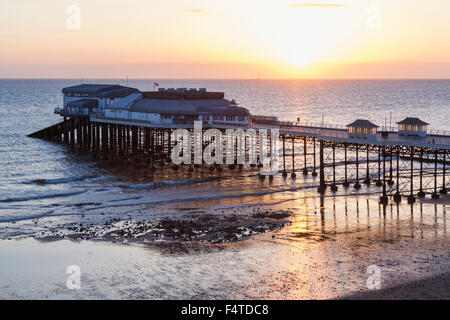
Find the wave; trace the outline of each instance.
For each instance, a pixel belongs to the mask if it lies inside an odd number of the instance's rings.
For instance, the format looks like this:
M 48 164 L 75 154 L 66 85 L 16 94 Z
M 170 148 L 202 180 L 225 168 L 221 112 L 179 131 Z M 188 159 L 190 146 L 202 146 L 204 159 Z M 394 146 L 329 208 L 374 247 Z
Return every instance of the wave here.
M 231 198 L 253 197 L 257 196 L 261 196 L 278 193 L 287 192 L 317 188 L 318 184 L 311 185 L 309 184 L 300 186 L 283 188 L 271 190 L 262 191 L 245 193 L 225 194 L 207 195 L 197 195 L 190 197 L 152 201 L 125 203 L 122 204 L 120 203 L 113 205 L 107 205 L 93 208 L 89 208 L 85 210 L 95 210 L 99 209 L 123 207 L 145 205 L 162 205 L 170 203 L 178 203 L 182 202 L 195 200 L 196 201 L 204 201 L 217 200 Z M 125 201 L 130 199 L 122 199 Z M 120 202 L 121 200 L 116 201 Z
M 36 219 L 42 218 L 50 215 L 55 211 L 53 210 L 39 214 L 32 215 L 26 216 L 18 216 L 12 217 L 0 216 L 0 223 L 20 221 Z
M 37 184 L 45 185 L 48 184 L 61 184 L 73 182 L 78 181 L 82 181 L 90 178 L 94 178 L 97 176 L 78 176 L 74 177 L 59 178 L 47 179 L 39 179 L 31 180 L 30 183 Z
M 123 186 L 127 188 L 140 189 L 151 188 L 155 188 L 163 186 L 180 185 L 186 185 L 217 180 L 222 179 L 219 177 L 213 177 L 209 178 L 188 179 L 180 180 L 159 181 L 147 183 L 130 185 L 128 185 Z
M 86 192 L 86 190 L 81 190 L 83 191 L 77 191 L 61 193 L 46 194 L 36 195 L 25 197 L 12 198 L 0 199 L 0 203 L 4 203 L 19 202 L 34 200 L 46 199 L 50 198 L 65 197 L 76 195 L 78 195 Z

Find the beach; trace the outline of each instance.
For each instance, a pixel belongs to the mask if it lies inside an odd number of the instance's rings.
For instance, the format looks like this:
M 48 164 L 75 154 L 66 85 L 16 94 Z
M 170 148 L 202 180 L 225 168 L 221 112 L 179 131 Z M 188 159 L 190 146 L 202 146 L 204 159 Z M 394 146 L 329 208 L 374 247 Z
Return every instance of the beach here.
M 242 171 L 226 168 L 212 172 L 205 165 L 191 170 L 182 167 L 175 171 L 170 164 L 152 169 L 143 159 L 111 159 L 62 144 L 29 138 L 25 135 L 59 121 L 52 109 L 61 101 L 61 87 L 79 83 L 75 80 L 2 80 L 0 108 L 2 127 L 0 146 L 1 169 L 0 210 L 0 299 L 331 299 L 374 295 L 386 291 L 386 297 L 409 298 L 408 283 L 420 282 L 423 292 L 413 291 L 419 296 L 440 296 L 443 289 L 432 284 L 450 271 L 449 242 L 447 231 L 449 196 L 430 199 L 433 183 L 432 175 L 424 176 L 427 197 L 409 206 L 405 197 L 397 205 L 390 196 L 387 206 L 379 203 L 382 188 L 363 185 L 360 189 L 339 187 L 335 193 L 328 189 L 322 195 L 317 192 L 319 178 L 303 174 L 302 145 L 296 145 L 295 165 L 297 176 L 290 178 L 292 162 L 287 163 L 288 177 L 259 178 L 258 169 L 245 166 Z M 435 105 L 448 106 L 448 81 L 297 81 L 169 80 L 161 84 L 168 87 L 193 86 L 223 91 L 256 114 L 276 114 L 280 105 L 284 107 L 283 119 L 294 119 L 301 112 L 304 122 L 321 112 L 334 115 L 335 122 L 345 123 L 362 112 L 381 124 L 380 115 L 394 108 L 396 118 L 420 107 L 421 115 L 441 128 L 445 127 L 445 109 Z M 81 289 L 69 289 L 66 282 L 71 275 L 66 272 L 69 266 L 77 266 L 81 272 Z M 368 288 L 369 270 L 380 270 L 380 291 Z M 408 192 L 408 175 L 401 171 L 400 189 L 404 195 Z M 129 85 L 148 89 L 149 80 L 132 80 Z M 377 104 L 390 107 L 371 109 L 374 96 Z M 376 175 L 379 169 L 373 161 L 369 170 Z M 434 163 L 425 163 L 424 169 L 432 173 Z M 395 191 L 396 185 L 389 185 L 387 191 L 391 196 Z M 408 163 L 401 163 L 402 170 L 409 170 Z M 400 288 L 391 295 L 386 288 Z M 24 105 L 33 116 L 23 113 Z M 349 167 L 350 178 L 354 179 L 354 171 Z M 342 174 L 342 166 L 338 166 L 338 174 Z M 366 173 L 360 171 L 360 180 Z
M 380 297 L 381 292 L 386 292 L 386 299 L 404 299 L 416 297 L 443 297 L 439 279 L 446 279 L 450 266 L 449 243 L 446 229 L 447 219 L 444 206 L 418 204 L 418 210 L 411 214 L 411 207 L 405 204 L 398 206 L 392 203 L 384 208 L 378 204 L 375 197 L 368 199 L 351 196 L 342 201 L 333 197 L 325 200 L 322 210 L 318 196 L 271 206 L 270 210 L 291 210 L 294 214 L 288 217 L 289 223 L 275 230 L 260 233 L 241 240 L 218 243 L 191 241 L 133 241 L 132 237 L 115 242 L 103 239 L 44 238 L 37 240 L 32 238 L 0 241 L 0 253 L 2 257 L 0 264 L 0 298 L 5 299 L 242 299 L 327 299 Z M 81 290 L 69 290 L 65 284 L 69 275 L 65 272 L 70 265 L 80 266 L 81 274 Z M 381 291 L 367 289 L 368 267 L 374 265 L 380 268 Z M 420 291 L 411 291 L 415 281 L 421 281 Z

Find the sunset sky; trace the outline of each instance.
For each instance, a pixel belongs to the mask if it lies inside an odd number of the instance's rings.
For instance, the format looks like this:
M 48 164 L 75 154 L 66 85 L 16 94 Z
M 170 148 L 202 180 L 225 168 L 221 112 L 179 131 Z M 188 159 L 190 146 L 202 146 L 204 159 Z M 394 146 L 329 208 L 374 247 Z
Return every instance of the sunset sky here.
M 0 78 L 159 78 L 450 78 L 450 0 L 318 0 L 169 0 L 15 0 L 0 2 Z M 80 7 L 80 24 L 78 29 L 74 24 L 72 5 Z

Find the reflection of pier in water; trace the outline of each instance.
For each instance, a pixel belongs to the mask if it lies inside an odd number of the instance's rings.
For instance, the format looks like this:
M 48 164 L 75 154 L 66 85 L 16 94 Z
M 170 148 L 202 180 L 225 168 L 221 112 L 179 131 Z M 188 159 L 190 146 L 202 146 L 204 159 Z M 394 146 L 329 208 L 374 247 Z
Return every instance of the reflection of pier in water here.
M 294 220 L 290 231 L 294 234 L 309 235 L 311 240 L 319 240 L 331 236 L 336 236 L 340 234 L 354 234 L 363 233 L 375 236 L 382 241 L 394 241 L 400 238 L 414 238 L 430 240 L 447 239 L 447 223 L 446 206 L 442 204 L 417 202 L 412 204 L 391 203 L 383 204 L 369 198 L 362 200 L 356 195 L 352 196 L 344 195 L 333 197 L 322 196 L 312 199 L 304 199 L 301 205 L 305 211 L 298 220 Z

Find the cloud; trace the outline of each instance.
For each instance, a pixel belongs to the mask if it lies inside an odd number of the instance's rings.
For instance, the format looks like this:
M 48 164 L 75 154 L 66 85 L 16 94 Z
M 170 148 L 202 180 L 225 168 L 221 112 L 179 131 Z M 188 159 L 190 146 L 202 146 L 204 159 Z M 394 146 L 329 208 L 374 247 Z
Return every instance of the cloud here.
M 341 4 L 337 4 L 319 3 L 296 3 L 294 4 L 289 4 L 289 6 L 294 7 L 345 7 L 345 5 Z
M 206 11 L 201 9 L 186 9 L 183 11 L 187 12 L 192 13 L 206 13 Z

